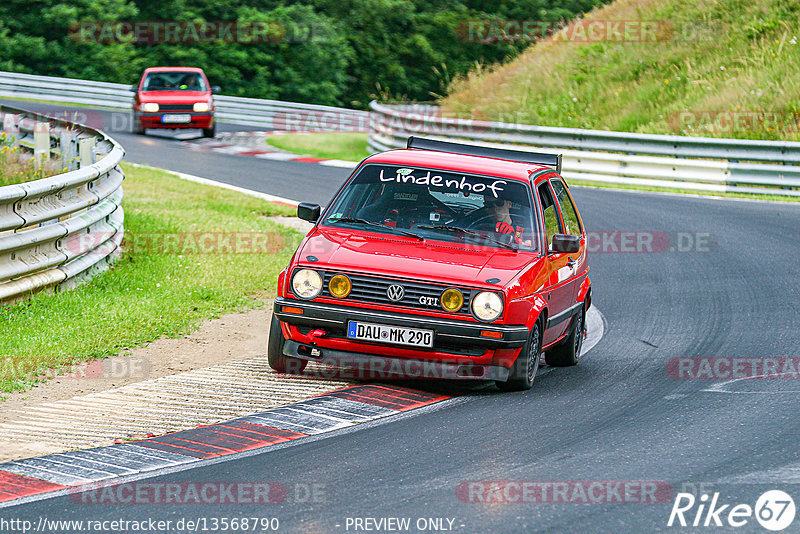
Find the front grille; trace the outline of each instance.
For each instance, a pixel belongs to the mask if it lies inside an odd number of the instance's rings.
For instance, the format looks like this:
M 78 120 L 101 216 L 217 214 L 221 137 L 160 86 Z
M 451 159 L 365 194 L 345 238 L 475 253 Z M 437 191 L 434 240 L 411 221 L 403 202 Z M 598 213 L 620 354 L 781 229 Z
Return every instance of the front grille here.
M 444 290 L 453 286 L 424 283 L 406 280 L 385 278 L 347 273 L 325 272 L 322 296 L 331 297 L 328 287 L 330 279 L 337 274 L 345 274 L 350 278 L 352 285 L 351 294 L 343 300 L 350 300 L 371 303 L 377 303 L 410 308 L 443 312 L 447 311 L 441 306 L 439 299 Z M 470 315 L 469 308 L 469 302 L 472 290 L 468 288 L 458 287 L 464 295 L 464 304 L 456 313 L 462 315 Z M 404 297 L 398 301 L 391 300 L 387 295 L 387 291 L 390 286 L 396 284 L 402 286 L 404 290 Z
M 159 104 L 159 111 L 193 111 L 193 104 Z

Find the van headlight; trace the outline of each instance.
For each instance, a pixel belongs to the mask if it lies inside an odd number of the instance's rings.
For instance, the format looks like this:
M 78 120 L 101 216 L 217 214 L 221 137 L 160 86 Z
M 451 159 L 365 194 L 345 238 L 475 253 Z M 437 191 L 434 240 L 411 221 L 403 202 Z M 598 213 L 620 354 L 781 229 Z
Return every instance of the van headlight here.
M 497 293 L 484 291 L 479 293 L 473 298 L 471 306 L 473 314 L 481 321 L 489 322 L 494 320 L 501 315 L 503 308 L 503 300 Z
M 303 299 L 312 299 L 319 295 L 322 289 L 323 285 L 322 277 L 316 271 L 309 269 L 300 269 L 292 276 L 292 289 L 297 296 Z
M 193 104 L 193 111 L 196 112 L 207 112 L 211 109 L 209 103 L 205 102 L 198 102 Z
M 156 103 L 142 103 L 140 106 L 141 111 L 146 112 L 158 112 L 159 110 L 159 105 Z

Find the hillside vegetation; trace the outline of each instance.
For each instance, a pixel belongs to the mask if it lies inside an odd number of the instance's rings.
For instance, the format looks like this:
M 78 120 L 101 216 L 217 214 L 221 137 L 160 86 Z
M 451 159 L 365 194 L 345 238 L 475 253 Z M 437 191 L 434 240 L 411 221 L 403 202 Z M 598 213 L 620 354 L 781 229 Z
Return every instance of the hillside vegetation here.
M 701 136 L 800 140 L 800 0 L 620 0 L 587 14 L 584 26 L 590 21 L 654 21 L 657 36 L 639 34 L 645 39 L 624 42 L 584 39 L 574 28 L 532 46 L 510 63 L 492 70 L 475 70 L 451 84 L 449 95 L 442 104 L 452 111 L 503 121 L 542 125 L 653 133 L 678 133 Z

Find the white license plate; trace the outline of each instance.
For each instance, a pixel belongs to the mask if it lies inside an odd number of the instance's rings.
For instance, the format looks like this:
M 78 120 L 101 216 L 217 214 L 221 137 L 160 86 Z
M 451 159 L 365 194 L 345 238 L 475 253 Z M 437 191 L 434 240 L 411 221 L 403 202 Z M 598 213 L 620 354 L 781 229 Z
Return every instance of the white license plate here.
M 163 123 L 187 123 L 191 122 L 191 114 L 164 114 L 161 119 Z
M 395 344 L 425 347 L 429 348 L 433 346 L 433 330 L 418 329 L 353 321 L 349 321 L 347 337 L 353 339 Z

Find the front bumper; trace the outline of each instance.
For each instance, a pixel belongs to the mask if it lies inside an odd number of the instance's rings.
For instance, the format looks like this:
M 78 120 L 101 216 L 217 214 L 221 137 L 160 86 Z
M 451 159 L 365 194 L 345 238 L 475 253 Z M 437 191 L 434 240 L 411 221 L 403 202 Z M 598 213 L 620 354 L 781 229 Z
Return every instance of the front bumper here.
M 136 112 L 134 119 L 144 128 L 150 129 L 159 128 L 171 129 L 188 128 L 211 128 L 213 125 L 214 112 L 208 112 L 198 113 L 186 111 L 160 111 L 151 113 L 143 112 Z M 166 114 L 187 114 L 191 116 L 190 122 L 176 123 L 162 122 L 162 116 Z
M 361 308 L 305 301 L 278 297 L 275 301 L 275 313 L 279 320 L 288 324 L 297 326 L 302 325 L 317 328 L 330 328 L 340 332 L 346 331 L 348 321 L 359 321 L 413 328 L 430 329 L 434 330 L 434 351 L 437 341 L 456 346 L 479 347 L 489 349 L 514 349 L 524 346 L 530 333 L 525 325 L 498 325 L 392 312 L 370 310 Z M 284 306 L 301 309 L 303 314 L 284 312 Z M 481 332 L 492 332 L 501 337 L 482 337 Z
M 510 369 L 496 365 L 482 365 L 464 364 L 445 361 L 426 360 L 374 355 L 323 348 L 317 349 L 290 340 L 285 342 L 283 350 L 284 355 L 308 361 L 315 361 L 341 369 L 331 376 L 341 379 L 388 379 L 392 378 L 419 379 L 491 380 L 507 381 Z

